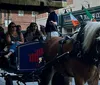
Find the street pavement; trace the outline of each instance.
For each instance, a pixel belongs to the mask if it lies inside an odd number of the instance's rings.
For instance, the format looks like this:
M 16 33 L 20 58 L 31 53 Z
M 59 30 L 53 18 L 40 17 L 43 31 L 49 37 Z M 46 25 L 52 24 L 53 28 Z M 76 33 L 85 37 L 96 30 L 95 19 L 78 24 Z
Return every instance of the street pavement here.
M 13 73 L 9 73 L 0 69 L 0 85 L 5 85 L 5 82 L 4 77 L 1 77 L 1 73 L 5 73 L 4 72 L 11 75 L 17 75 Z M 36 82 L 27 82 L 26 85 L 38 85 L 38 83 Z M 18 81 L 13 81 L 13 85 L 18 85 L 17 82 Z M 24 85 L 24 84 L 20 82 L 19 81 L 20 85 Z
M 5 85 L 5 81 L 3 77 L 2 79 L 0 76 L 0 85 Z M 38 83 L 36 82 L 30 82 L 26 83 L 26 85 L 38 85 Z M 13 85 L 18 85 L 15 80 L 14 82 L 13 80 Z M 20 83 L 20 85 L 25 85 L 22 83 Z
M 38 85 L 38 83 L 36 82 L 30 82 L 26 83 L 26 85 Z M 4 78 L 0 78 L 0 85 L 5 85 L 5 83 Z M 16 81 L 13 81 L 13 85 L 17 85 Z M 73 78 L 72 85 L 75 85 L 74 80 Z M 22 83 L 20 83 L 20 85 L 25 85 Z M 99 83 L 98 85 L 100 85 L 100 80 Z M 87 85 L 89 84 L 84 84 Z
M 0 77 L 0 85 L 5 85 L 5 81 L 4 78 Z M 36 82 L 27 82 L 26 85 L 38 85 L 38 83 Z M 73 78 L 72 81 L 72 85 L 75 85 L 74 80 Z M 16 81 L 13 81 L 13 85 L 17 85 Z M 20 82 L 20 85 L 24 85 L 24 84 Z M 4 71 L 0 70 L 0 74 L 1 73 Z M 8 74 L 15 75 L 11 73 L 10 73 Z M 98 85 L 100 85 L 100 80 L 99 83 Z M 84 84 L 87 85 L 89 84 Z
M 30 82 L 26 83 L 26 85 L 38 85 L 38 83 L 36 82 Z M 0 78 L 0 85 L 5 85 L 5 83 L 4 78 Z M 13 85 L 17 85 L 16 80 L 15 82 L 14 80 Z M 74 80 L 73 78 L 72 85 L 75 85 Z M 21 83 L 20 83 L 20 85 L 25 85 Z M 84 84 L 87 85 L 89 84 Z M 98 84 L 100 85 L 100 83 Z

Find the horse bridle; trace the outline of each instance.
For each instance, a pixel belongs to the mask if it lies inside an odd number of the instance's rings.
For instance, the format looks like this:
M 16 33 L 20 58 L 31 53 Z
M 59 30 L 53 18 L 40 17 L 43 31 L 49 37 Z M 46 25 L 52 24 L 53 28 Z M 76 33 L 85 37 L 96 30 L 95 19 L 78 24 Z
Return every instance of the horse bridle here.
M 100 35 L 97 39 L 96 37 L 96 53 L 99 54 L 100 54 L 100 52 L 98 48 L 99 47 L 100 39 Z

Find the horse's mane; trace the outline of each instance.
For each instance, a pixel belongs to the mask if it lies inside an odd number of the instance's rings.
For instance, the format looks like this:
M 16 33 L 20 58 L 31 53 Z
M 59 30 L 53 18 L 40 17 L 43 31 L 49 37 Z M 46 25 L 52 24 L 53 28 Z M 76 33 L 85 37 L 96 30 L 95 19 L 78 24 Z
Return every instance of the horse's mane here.
M 94 40 L 96 32 L 100 29 L 100 22 L 87 22 L 86 26 L 84 28 L 84 36 L 83 47 L 84 51 L 90 50 L 89 49 L 91 45 Z

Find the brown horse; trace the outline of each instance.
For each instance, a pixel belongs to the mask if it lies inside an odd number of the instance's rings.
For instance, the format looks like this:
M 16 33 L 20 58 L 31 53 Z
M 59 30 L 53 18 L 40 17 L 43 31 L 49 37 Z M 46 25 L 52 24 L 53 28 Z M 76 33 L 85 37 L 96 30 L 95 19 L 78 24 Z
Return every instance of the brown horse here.
M 48 62 L 54 59 L 58 55 L 63 53 L 68 52 L 68 55 L 62 56 L 63 58 L 56 61 L 55 61 L 54 65 L 50 68 L 50 67 L 43 71 L 43 76 L 41 82 L 42 85 L 46 85 L 50 84 L 50 80 L 52 80 L 54 73 L 54 72 L 58 72 L 64 75 L 65 77 L 66 75 L 69 76 L 74 77 L 75 81 L 75 84 L 78 85 L 83 85 L 87 82 L 89 81 L 90 84 L 91 79 L 93 80 L 93 83 L 90 85 L 98 85 L 98 79 L 99 77 L 97 69 L 98 64 L 99 60 L 100 52 L 99 53 L 100 48 L 99 50 L 100 43 L 99 45 L 100 37 L 99 33 L 100 27 L 100 22 L 88 22 L 84 29 L 84 39 L 82 43 L 81 44 L 82 47 L 81 48 L 78 52 L 75 53 L 75 51 L 77 48 L 77 46 L 75 47 L 72 40 L 65 40 L 65 43 L 61 44 L 59 44 L 59 41 L 63 39 L 60 37 L 54 37 L 47 41 L 45 48 L 45 54 L 44 59 L 45 57 L 46 62 Z M 73 39 L 77 37 L 77 36 L 73 38 Z M 94 76 L 94 79 L 92 79 L 93 78 Z M 80 53 L 81 51 L 81 55 Z

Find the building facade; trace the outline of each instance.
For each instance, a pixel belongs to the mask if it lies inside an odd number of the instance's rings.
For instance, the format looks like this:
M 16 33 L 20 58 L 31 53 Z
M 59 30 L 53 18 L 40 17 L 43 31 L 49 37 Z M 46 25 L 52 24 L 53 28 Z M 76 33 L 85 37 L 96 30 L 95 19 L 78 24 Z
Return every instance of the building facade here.
M 27 26 L 32 22 L 37 22 L 39 24 L 45 25 L 47 17 L 48 17 L 48 13 L 45 13 L 39 14 L 33 11 L 29 11 L 17 10 L 18 11 L 10 10 L 11 11 L 4 10 L 0 10 L 0 25 L 4 27 L 6 31 L 7 29 L 8 24 L 12 21 L 16 23 L 17 24 L 21 25 L 22 26 L 22 30 L 26 30 Z M 100 5 L 100 0 L 67 0 L 67 3 L 65 8 L 60 9 L 56 11 L 59 17 L 60 15 L 63 16 L 63 15 L 66 16 L 66 14 L 64 14 L 66 8 L 67 11 L 70 11 L 70 9 L 74 12 L 74 11 L 78 10 L 76 11 L 80 11 L 78 12 L 76 12 L 73 14 L 77 13 L 76 14 L 80 12 L 81 12 L 80 10 L 82 9 L 82 5 L 87 8 L 95 7 Z M 66 27 L 68 24 L 66 26 L 65 25 L 63 30 L 65 31 L 70 30 L 68 31 L 72 31 L 72 29 L 68 29 L 71 27 L 68 28 Z M 62 22 L 64 22 L 60 19 L 62 18 L 58 18 L 61 20 L 58 21 Z M 60 0 L 56 0 L 54 1 L 58 1 Z M 45 0 L 40 0 L 43 1 Z
M 100 7 L 100 0 L 69 0 L 70 2 L 70 4 L 67 4 L 67 7 L 62 9 L 61 8 L 59 12 L 60 16 L 60 20 L 59 23 L 62 29 L 61 30 L 62 32 L 66 34 L 66 33 L 70 33 L 69 34 L 73 32 L 74 32 L 75 29 L 73 28 L 75 28 L 72 24 L 70 17 L 68 13 L 70 11 L 72 11 L 72 13 L 77 19 L 78 16 L 82 16 L 84 20 L 89 20 L 84 10 L 82 10 L 82 5 L 88 10 L 97 21 L 100 21 L 100 9 L 99 11 Z M 65 9 L 66 9 L 67 13 L 65 13 Z
M 5 10 L 1 10 L 0 13 L 1 17 L 0 15 L 0 21 L 1 27 L 2 25 L 5 29 L 6 31 L 8 26 L 8 25 L 10 22 L 14 22 L 18 25 L 21 25 L 22 29 L 22 30 L 26 30 L 27 26 L 30 26 L 28 25 L 32 22 L 38 22 L 36 21 L 40 19 L 41 20 L 47 18 L 48 14 L 47 16 L 47 13 L 40 14 L 36 14 L 36 12 L 32 11 L 26 11 L 20 10 L 16 11 L 12 10 L 13 11 L 10 10 L 9 12 Z M 41 24 L 43 25 L 45 24 L 43 23 Z M 38 23 L 40 24 L 42 23 Z

